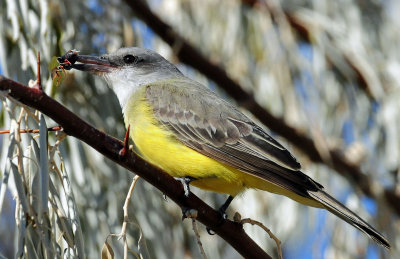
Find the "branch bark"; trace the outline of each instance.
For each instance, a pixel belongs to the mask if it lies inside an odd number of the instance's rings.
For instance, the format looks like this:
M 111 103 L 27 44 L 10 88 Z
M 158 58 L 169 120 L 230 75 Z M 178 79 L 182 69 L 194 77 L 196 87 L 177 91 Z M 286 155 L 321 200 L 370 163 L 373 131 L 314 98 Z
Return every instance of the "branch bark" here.
M 123 157 L 118 154 L 123 147 L 123 143 L 119 140 L 110 136 L 88 124 L 58 102 L 48 96 L 38 88 L 31 88 L 6 78 L 0 76 L 0 89 L 6 96 L 11 97 L 24 104 L 40 111 L 52 119 L 61 126 L 66 134 L 73 136 L 81 140 L 108 158 L 122 166 L 130 171 L 135 173 L 150 183 L 166 195 L 182 208 L 187 208 L 196 209 L 198 212 L 197 220 L 212 230 L 226 241 L 245 258 L 271 258 L 268 254 L 257 245 L 244 231 L 242 225 L 229 220 L 223 220 L 218 212 L 209 206 L 192 193 L 186 198 L 182 185 L 161 169 L 146 162 L 141 157 L 130 151 Z
M 281 118 L 277 118 L 257 103 L 253 96 L 245 91 L 238 83 L 231 79 L 223 69 L 217 65 L 212 63 L 205 57 L 193 46 L 189 43 L 170 26 L 153 13 L 148 6 L 143 0 L 125 0 L 126 4 L 131 7 L 134 14 L 145 23 L 160 37 L 168 44 L 172 47 L 180 61 L 194 68 L 215 82 L 223 89 L 243 107 L 249 111 L 259 120 L 270 129 L 285 138 L 305 154 L 314 162 L 325 164 L 352 182 L 366 195 L 378 201 L 377 194 L 371 188 L 372 182 L 369 176 L 361 171 L 360 165 L 352 163 L 346 159 L 341 150 L 333 149 L 328 149 L 328 154 L 331 159 L 330 163 L 326 162 L 312 139 L 307 136 L 303 131 L 289 125 Z M 392 190 L 385 190 L 383 194 L 386 198 L 386 200 L 395 212 L 400 215 L 397 208 L 400 203 L 400 196 Z

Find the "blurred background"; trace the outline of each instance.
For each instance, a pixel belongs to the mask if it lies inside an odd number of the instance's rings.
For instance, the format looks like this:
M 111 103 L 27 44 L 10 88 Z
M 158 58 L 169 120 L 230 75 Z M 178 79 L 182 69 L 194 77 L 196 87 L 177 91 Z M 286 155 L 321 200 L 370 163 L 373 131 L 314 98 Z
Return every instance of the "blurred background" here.
M 111 0 L 66 1 L 52 0 L 5 0 L 0 2 L 0 74 L 26 85 L 37 76 L 36 55 L 40 50 L 43 87 L 46 92 L 88 122 L 111 135 L 123 140 L 125 132 L 121 110 L 117 99 L 101 78 L 77 71 L 67 71 L 58 87 L 53 81 L 51 70 L 57 65 L 55 58 L 74 48 L 84 54 L 99 54 L 112 52 L 123 46 L 138 46 L 153 49 L 175 64 L 185 75 L 206 85 L 231 102 L 236 103 L 227 86 L 217 85 L 217 80 L 196 66 L 196 60 L 179 58 L 183 44 L 189 43 L 213 65 L 218 65 L 265 109 L 286 127 L 291 127 L 304 139 L 311 140 L 317 153 L 285 133 L 285 128 L 278 128 L 270 133 L 294 154 L 302 164 L 303 171 L 323 185 L 327 191 L 363 218 L 387 237 L 393 248 L 389 251 L 378 246 L 365 235 L 326 211 L 306 207 L 281 196 L 250 190 L 234 200 L 228 211 L 230 217 L 236 212 L 264 223 L 282 241 L 284 258 L 400 258 L 400 177 L 399 173 L 400 143 L 400 2 L 396 0 L 263 0 L 222 1 L 168 0 L 135 1 Z M 123 220 L 123 204 L 134 175 L 105 158 L 85 144 L 60 132 L 48 134 L 49 213 L 45 227 L 33 225 L 23 212 L 25 203 L 32 212 L 37 208 L 36 183 L 41 163 L 39 154 L 43 149 L 37 134 L 19 134 L 17 129 L 38 128 L 40 113 L 7 98 L 3 94 L 0 121 L 1 129 L 10 129 L 13 133 L 0 136 L 1 151 L 0 164 L 0 254 L 6 258 L 53 258 L 99 258 L 106 238 L 117 259 L 123 257 L 123 241 L 108 235 L 120 232 Z M 181 209 L 171 201 L 164 200 L 162 193 L 144 181 L 139 180 L 130 203 L 127 241 L 131 251 L 128 258 L 202 258 L 189 220 L 181 221 Z M 239 254 L 221 238 L 207 234 L 204 226 L 199 224 L 201 240 L 208 258 L 242 258 Z M 277 257 L 275 243 L 262 230 L 253 226 L 244 226 L 248 234 L 272 256 Z M 218 208 L 227 196 L 191 189 L 213 207 Z M 143 11 L 140 3 L 146 3 L 153 13 L 171 27 L 166 29 L 158 27 L 153 18 Z M 159 37 L 160 31 L 178 37 L 169 44 Z M 51 119 L 46 118 L 47 127 L 57 126 Z

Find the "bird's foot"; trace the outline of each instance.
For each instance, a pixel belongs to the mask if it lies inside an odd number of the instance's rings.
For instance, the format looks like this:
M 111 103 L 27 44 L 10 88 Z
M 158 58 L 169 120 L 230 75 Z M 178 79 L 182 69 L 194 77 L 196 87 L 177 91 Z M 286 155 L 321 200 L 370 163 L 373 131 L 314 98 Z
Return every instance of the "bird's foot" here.
M 234 197 L 230 195 L 224 203 L 218 210 L 218 211 L 220 215 L 220 221 L 217 226 L 223 225 L 222 224 L 228 217 L 226 213 L 226 211 L 230 204 L 234 198 Z M 214 233 L 210 228 L 207 227 L 206 229 L 209 235 L 215 235 L 215 231 Z
M 218 223 L 217 222 L 217 227 L 221 226 L 228 217 L 226 213 L 221 211 L 222 210 L 218 210 L 218 211 L 220 215 L 220 219 Z M 208 227 L 206 227 L 206 230 L 209 235 L 215 235 L 215 232 L 211 229 Z

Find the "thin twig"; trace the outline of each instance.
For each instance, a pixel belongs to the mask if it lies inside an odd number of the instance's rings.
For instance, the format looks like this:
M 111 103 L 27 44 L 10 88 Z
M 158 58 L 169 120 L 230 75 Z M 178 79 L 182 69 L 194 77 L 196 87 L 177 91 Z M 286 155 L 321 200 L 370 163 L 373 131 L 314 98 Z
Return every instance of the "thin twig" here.
M 39 129 L 19 129 L 19 133 L 39 133 Z M 47 128 L 47 131 L 58 131 L 62 130 L 62 127 L 60 126 L 54 126 L 56 127 L 51 127 Z M 1 132 L 0 130 L 0 134 L 9 134 L 10 132 L 10 130 L 2 130 Z
M 123 208 L 124 216 L 124 220 L 122 226 L 121 231 L 118 238 L 119 241 L 122 237 L 124 244 L 124 259 L 127 259 L 128 257 L 129 248 L 128 247 L 128 243 L 126 239 L 126 233 L 127 225 L 129 221 L 129 217 L 128 213 L 129 203 L 131 199 L 135 186 L 140 177 L 139 175 L 135 175 L 135 176 L 132 181 L 131 185 L 127 194 Z
M 201 254 L 204 259 L 207 259 L 207 257 L 203 247 L 202 243 L 200 239 L 200 236 L 197 225 L 196 220 L 198 214 L 197 210 L 191 209 L 190 209 L 186 211 L 184 215 L 186 218 L 190 218 L 192 221 L 192 228 L 195 234 L 195 235 L 200 251 Z
M 237 211 L 234 216 L 234 221 L 237 222 L 238 222 L 243 225 L 247 223 L 247 224 L 256 225 L 263 229 L 266 233 L 267 232 L 270 237 L 270 238 L 274 240 L 276 244 L 278 252 L 278 255 L 280 259 L 283 259 L 282 251 L 281 242 L 272 232 L 271 230 L 262 223 L 258 221 L 254 220 L 250 218 L 241 219 L 241 217 L 239 213 Z
M 40 61 L 41 63 L 40 58 L 40 51 L 38 51 L 37 60 L 37 86 L 39 90 L 42 90 L 41 78 Z

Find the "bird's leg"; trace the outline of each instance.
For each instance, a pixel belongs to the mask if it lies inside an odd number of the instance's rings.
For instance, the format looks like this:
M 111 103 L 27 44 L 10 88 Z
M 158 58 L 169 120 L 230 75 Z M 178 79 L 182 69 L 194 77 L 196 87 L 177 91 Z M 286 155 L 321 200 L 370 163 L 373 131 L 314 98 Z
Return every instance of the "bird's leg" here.
M 187 197 L 189 196 L 190 190 L 189 186 L 190 182 L 191 182 L 197 179 L 193 178 L 194 177 L 174 177 L 176 180 L 180 181 L 183 186 L 185 195 Z
M 234 198 L 233 196 L 229 195 L 229 196 L 222 206 L 217 210 L 221 213 L 221 214 L 224 219 L 228 218 L 227 217 L 226 213 L 225 213 L 227 209 L 233 200 Z
M 189 183 L 194 180 L 196 179 L 192 177 L 174 177 L 177 181 L 181 182 L 182 186 L 183 185 L 185 197 L 188 197 L 190 192 Z M 195 219 L 197 216 L 197 211 L 191 208 L 187 207 L 182 207 L 182 220 L 184 220 L 186 218 L 190 218 Z
M 129 138 L 130 128 L 130 124 L 128 127 L 125 135 L 123 148 L 120 150 L 119 155 L 123 158 L 128 154 L 129 150 Z

